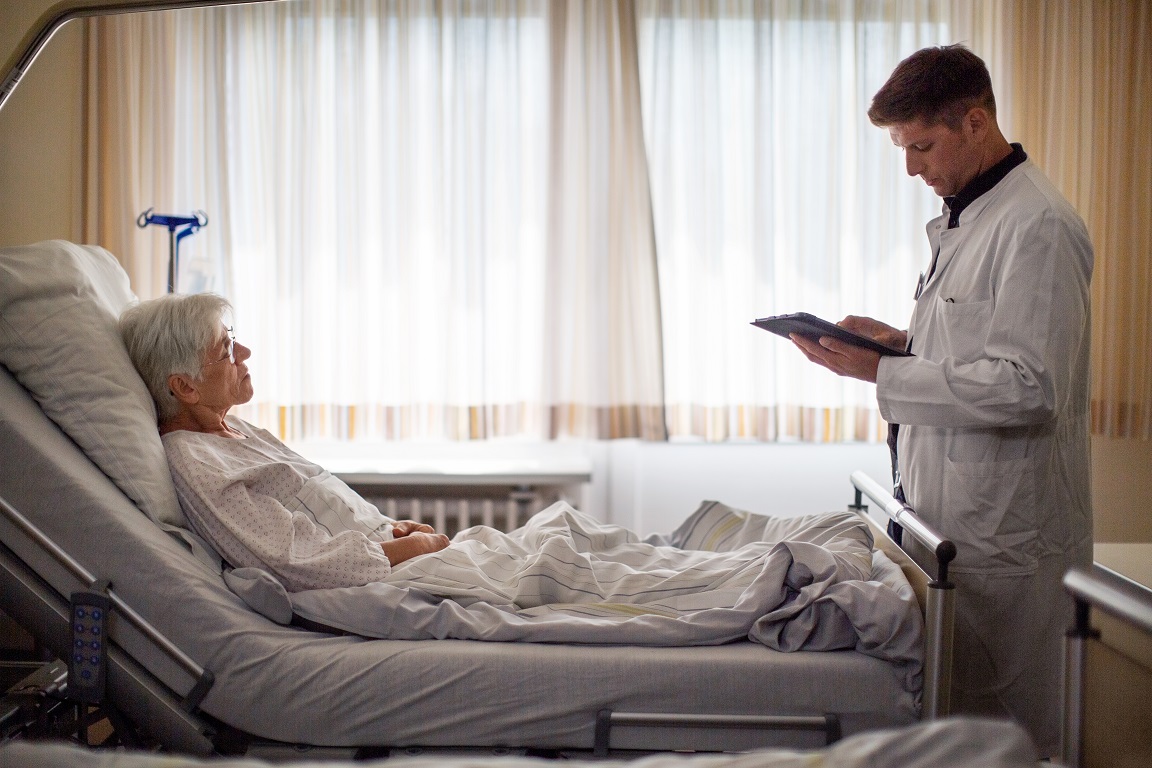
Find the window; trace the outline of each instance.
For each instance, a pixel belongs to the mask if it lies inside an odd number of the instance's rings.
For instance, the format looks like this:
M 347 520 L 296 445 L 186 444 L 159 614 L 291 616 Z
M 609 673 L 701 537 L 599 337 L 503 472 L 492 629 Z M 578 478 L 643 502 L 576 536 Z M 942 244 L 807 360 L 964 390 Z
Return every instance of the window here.
M 897 61 L 912 50 L 946 40 L 948 27 L 936 17 L 914 18 L 921 4 L 887 5 L 901 15 L 893 20 L 861 16 L 855 3 L 640 3 L 639 57 L 660 277 L 667 414 L 670 436 L 727 439 L 879 440 L 885 430 L 875 406 L 874 385 L 838 378 L 808 363 L 792 346 L 748 325 L 753 318 L 804 310 L 835 321 L 847 314 L 869 315 L 903 328 L 911 311 L 915 277 L 928 255 L 922 224 L 939 212 L 939 199 L 904 177 L 902 156 L 865 116 L 868 104 Z
M 691 439 L 878 439 L 883 433 L 870 385 L 838 380 L 806 363 L 790 345 L 748 325 L 757 316 L 803 310 L 830 317 L 865 313 L 901 325 L 910 313 L 912 284 L 926 256 L 921 225 L 938 210 L 932 194 L 903 178 L 900 155 L 864 116 L 868 99 L 902 55 L 947 37 L 937 4 L 769 3 L 351 2 L 319 0 L 102 19 L 93 24 L 100 98 L 93 101 L 99 172 L 127 190 L 101 221 L 132 222 L 140 210 L 206 210 L 210 224 L 182 245 L 181 290 L 214 290 L 233 300 L 237 333 L 251 348 L 257 400 L 239 414 L 288 438 L 466 439 L 501 436 L 664 437 Z M 97 237 L 126 258 L 139 295 L 158 293 L 152 235 L 105 223 Z M 895 15 L 886 19 L 857 16 L 857 6 Z

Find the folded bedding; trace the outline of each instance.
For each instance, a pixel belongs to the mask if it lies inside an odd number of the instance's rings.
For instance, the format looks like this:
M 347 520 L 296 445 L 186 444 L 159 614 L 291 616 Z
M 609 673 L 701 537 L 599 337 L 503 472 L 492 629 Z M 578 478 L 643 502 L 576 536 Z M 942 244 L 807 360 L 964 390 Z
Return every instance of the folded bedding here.
M 849 512 L 778 519 L 749 513 L 707 501 L 672 534 L 641 540 L 628 530 L 600 522 L 559 501 L 510 534 L 481 526 L 460 532 L 447 550 L 403 563 L 383 580 L 361 586 L 288 592 L 269 572 L 253 568 L 236 569 L 224 575 L 229 586 L 253 608 L 283 624 L 295 616 L 321 626 L 362 637 L 401 640 L 448 639 L 659 646 L 700 646 L 750 640 L 780 651 L 852 649 L 901 666 L 906 689 L 918 691 L 922 657 L 922 622 L 912 590 L 873 577 L 878 559 L 867 524 Z

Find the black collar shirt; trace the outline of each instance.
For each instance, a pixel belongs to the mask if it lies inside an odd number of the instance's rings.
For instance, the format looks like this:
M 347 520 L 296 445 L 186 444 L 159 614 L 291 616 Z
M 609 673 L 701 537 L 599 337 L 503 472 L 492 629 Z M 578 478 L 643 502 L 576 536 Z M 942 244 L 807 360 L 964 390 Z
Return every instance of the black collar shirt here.
M 1028 159 L 1020 143 L 1013 143 L 1011 153 L 993 166 L 976 177 L 955 195 L 943 198 L 945 209 L 949 216 L 948 229 L 957 228 L 962 211 L 979 197 L 992 189 L 1013 169 Z

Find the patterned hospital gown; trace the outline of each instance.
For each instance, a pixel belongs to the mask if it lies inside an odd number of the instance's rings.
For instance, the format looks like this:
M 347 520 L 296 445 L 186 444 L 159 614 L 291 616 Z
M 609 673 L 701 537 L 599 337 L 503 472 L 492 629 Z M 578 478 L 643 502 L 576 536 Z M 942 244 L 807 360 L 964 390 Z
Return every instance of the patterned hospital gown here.
M 392 569 L 379 543 L 392 539 L 392 521 L 326 470 L 295 453 L 269 433 L 234 417 L 227 417 L 228 424 L 245 435 L 245 440 L 187 431 L 168 432 L 162 439 L 181 506 L 193 529 L 216 548 L 220 555 L 234 567 L 257 567 L 273 572 L 289 591 L 355 586 L 385 579 Z

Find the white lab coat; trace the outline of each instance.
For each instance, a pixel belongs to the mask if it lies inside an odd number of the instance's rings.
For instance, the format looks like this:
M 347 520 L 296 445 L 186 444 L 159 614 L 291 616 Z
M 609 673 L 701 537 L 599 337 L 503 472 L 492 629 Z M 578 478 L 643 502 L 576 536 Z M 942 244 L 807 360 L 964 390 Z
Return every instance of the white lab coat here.
M 1054 754 L 1058 745 L 1062 635 L 1071 623 L 1071 602 L 1060 583 L 1069 566 L 1090 564 L 1092 540 L 1089 423 L 1089 288 L 1094 256 L 1084 223 L 1036 166 L 1027 160 L 961 212 L 959 227 L 948 230 L 946 214 L 927 225 L 936 263 L 913 311 L 908 333 L 914 358 L 882 358 L 876 388 L 881 414 L 899 425 L 898 456 L 903 489 L 910 505 L 959 548 L 951 573 L 958 586 L 954 711 L 989 711 L 1001 706 L 1029 727 L 1043 754 Z

